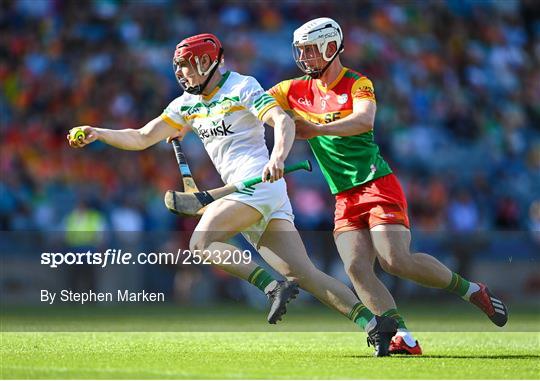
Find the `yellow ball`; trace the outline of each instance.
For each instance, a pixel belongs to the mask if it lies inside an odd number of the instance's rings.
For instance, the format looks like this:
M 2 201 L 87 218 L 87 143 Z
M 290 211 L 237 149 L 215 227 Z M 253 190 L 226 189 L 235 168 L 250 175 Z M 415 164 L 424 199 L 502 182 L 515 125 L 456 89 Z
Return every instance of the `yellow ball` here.
M 77 141 L 82 142 L 85 138 L 86 137 L 84 132 L 80 129 L 75 129 L 70 132 L 70 140 L 73 141 Z

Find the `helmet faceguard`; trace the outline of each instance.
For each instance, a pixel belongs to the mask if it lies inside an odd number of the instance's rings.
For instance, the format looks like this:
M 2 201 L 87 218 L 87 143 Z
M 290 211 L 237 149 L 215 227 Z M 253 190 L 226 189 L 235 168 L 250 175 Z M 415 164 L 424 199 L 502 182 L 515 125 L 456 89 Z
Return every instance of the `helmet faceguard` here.
M 208 83 L 219 66 L 221 62 L 223 53 L 222 45 L 217 37 L 211 34 L 200 34 L 182 40 L 176 47 L 173 59 L 173 68 L 178 82 L 184 91 L 196 95 L 202 94 Z M 201 84 L 190 86 L 188 80 L 182 76 L 181 67 L 187 65 L 201 76 L 206 77 L 205 81 Z M 212 63 L 205 71 L 202 66 L 202 59 L 204 55 L 208 55 Z
M 293 48 L 293 55 L 297 65 L 304 73 L 314 78 L 320 78 L 336 57 L 344 51 L 343 40 L 343 35 L 339 24 L 330 18 L 319 18 L 310 21 L 303 25 L 294 32 L 292 48 Z M 331 42 L 335 42 L 337 50 L 329 58 L 327 55 L 327 48 Z

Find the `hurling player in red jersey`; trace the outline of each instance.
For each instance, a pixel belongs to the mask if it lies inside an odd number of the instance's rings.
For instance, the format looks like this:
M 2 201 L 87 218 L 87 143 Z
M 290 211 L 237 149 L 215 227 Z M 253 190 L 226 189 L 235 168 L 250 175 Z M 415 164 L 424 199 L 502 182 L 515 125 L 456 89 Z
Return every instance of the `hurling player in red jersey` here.
M 297 138 L 307 139 L 336 200 L 334 238 L 346 270 L 359 296 L 374 313 L 395 318 L 399 324 L 399 330 L 390 345 L 390 353 L 421 354 L 421 348 L 408 330 L 391 294 L 374 272 L 373 266 L 376 258 L 386 272 L 418 283 L 424 286 L 445 289 L 476 305 L 499 327 L 507 323 L 507 308 L 483 284 L 468 281 L 450 270 L 434 257 L 424 253 L 410 253 L 411 234 L 406 200 L 398 179 L 380 154 L 373 135 L 376 107 L 375 93 L 372 82 L 364 75 L 343 66 L 339 56 L 344 50 L 342 31 L 338 23 L 329 18 L 318 18 L 308 22 L 294 32 L 293 48 L 297 64 L 306 76 L 281 82 L 268 91 L 283 108 L 295 117 Z

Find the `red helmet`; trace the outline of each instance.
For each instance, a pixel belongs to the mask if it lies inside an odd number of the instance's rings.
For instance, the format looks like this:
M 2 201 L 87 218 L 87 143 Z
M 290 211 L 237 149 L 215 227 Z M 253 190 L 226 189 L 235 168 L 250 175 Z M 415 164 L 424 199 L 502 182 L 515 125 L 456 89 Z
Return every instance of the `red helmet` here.
M 187 86 L 187 82 L 183 79 L 177 77 L 177 79 L 183 89 L 189 93 L 196 94 L 201 94 L 220 63 L 223 52 L 221 43 L 215 35 L 206 33 L 186 38 L 177 45 L 174 53 L 173 62 L 174 69 L 176 74 L 179 68 L 178 67 L 181 61 L 186 61 L 190 63 L 193 68 L 196 68 L 198 73 L 203 76 L 208 76 L 204 84 L 195 86 Z M 207 70 L 203 71 L 200 60 L 204 55 L 208 55 L 212 61 L 212 63 Z

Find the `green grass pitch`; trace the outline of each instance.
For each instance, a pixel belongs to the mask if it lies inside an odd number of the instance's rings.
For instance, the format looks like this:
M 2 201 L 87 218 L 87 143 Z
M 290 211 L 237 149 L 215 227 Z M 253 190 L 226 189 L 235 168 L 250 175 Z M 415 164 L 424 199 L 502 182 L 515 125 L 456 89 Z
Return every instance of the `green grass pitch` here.
M 2 315 L 0 372 L 2 378 L 176 379 L 368 379 L 372 378 L 393 379 L 535 379 L 540 377 L 540 336 L 537 310 L 514 311 L 508 326 L 501 330 L 495 329 L 486 318 L 472 309 L 448 307 L 435 310 L 422 307 L 403 309 L 423 346 L 425 355 L 421 357 L 394 356 L 390 358 L 372 358 L 372 349 L 366 346 L 365 334 L 356 330 L 354 325 L 335 314 L 318 308 L 292 308 L 282 324 L 274 327 L 264 323 L 265 312 L 240 308 L 186 309 L 167 308 L 139 310 L 127 309 L 109 311 L 81 310 L 57 312 L 40 312 L 39 319 L 19 313 Z M 85 332 L 75 332 L 84 328 Z

